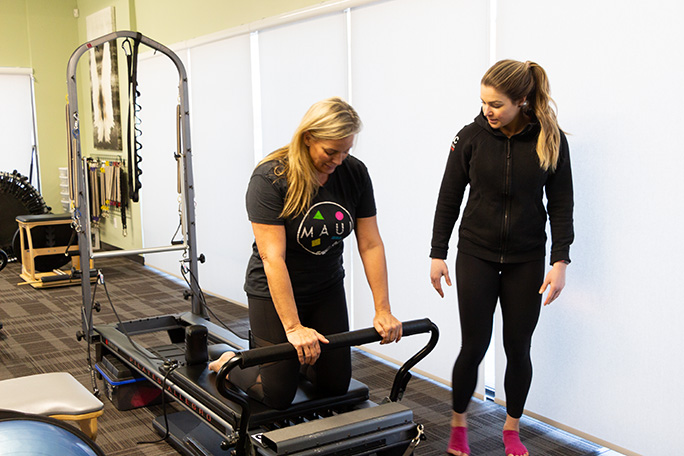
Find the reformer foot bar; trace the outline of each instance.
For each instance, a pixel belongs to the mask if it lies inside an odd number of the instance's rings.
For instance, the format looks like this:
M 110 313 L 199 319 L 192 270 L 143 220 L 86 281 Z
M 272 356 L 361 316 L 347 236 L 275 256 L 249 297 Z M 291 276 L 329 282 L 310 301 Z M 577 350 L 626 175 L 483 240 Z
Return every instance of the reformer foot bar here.
M 210 321 L 207 317 L 198 280 L 198 263 L 202 256 L 197 253 L 187 75 L 180 58 L 168 48 L 136 32 L 118 31 L 85 43 L 75 50 L 68 63 L 67 74 L 68 95 L 69 189 L 73 206 L 72 225 L 77 233 L 82 272 L 82 338 L 90 344 L 94 343 L 98 364 L 105 356 L 116 358 L 148 380 L 163 392 L 162 397 L 171 399 L 186 410 L 157 418 L 154 425 L 161 435 L 169 431 L 168 441 L 184 455 L 276 456 L 283 455 L 409 455 L 422 436 L 422 426 L 413 422 L 413 412 L 398 402 L 411 376 L 409 370 L 432 351 L 438 340 L 438 328 L 427 319 L 403 323 L 404 336 L 431 332 L 429 342 L 399 369 L 388 397 L 380 405 L 370 401 L 368 387 L 353 379 L 346 394 L 334 397 L 318 397 L 309 382 L 302 380 L 292 405 L 284 410 L 274 410 L 250 399 L 226 380 L 230 370 L 297 357 L 291 344 L 249 350 L 249 341 Z M 182 206 L 182 243 L 141 249 L 94 253 L 92 248 L 86 167 L 81 151 L 76 71 L 79 58 L 95 47 L 119 38 L 134 40 L 170 57 L 177 69 L 179 78 L 177 152 L 179 189 Z M 188 296 L 192 303 L 190 312 L 93 326 L 94 295 L 90 282 L 89 260 L 103 256 L 161 252 L 182 249 L 182 260 L 190 272 Z M 189 327 L 198 325 L 206 327 L 208 351 L 215 359 L 228 349 L 237 353 L 217 374 L 208 371 L 207 362 L 185 363 L 185 334 Z M 380 337 L 373 328 L 327 336 L 331 343 L 322 346 L 322 350 L 358 345 L 379 341 Z M 169 342 L 159 346 L 143 346 L 133 337 L 167 332 Z M 95 369 L 91 369 L 93 389 L 97 393 Z

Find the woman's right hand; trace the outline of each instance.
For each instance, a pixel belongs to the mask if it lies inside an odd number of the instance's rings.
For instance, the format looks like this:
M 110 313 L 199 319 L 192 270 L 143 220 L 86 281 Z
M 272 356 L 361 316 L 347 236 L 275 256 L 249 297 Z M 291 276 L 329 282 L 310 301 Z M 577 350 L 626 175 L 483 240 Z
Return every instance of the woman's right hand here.
M 320 343 L 329 343 L 328 339 L 319 333 L 314 329 L 299 324 L 294 327 L 286 331 L 286 335 L 289 342 L 294 346 L 297 351 L 298 357 L 300 364 L 307 364 L 311 365 L 315 364 L 321 353 Z
M 438 293 L 443 299 L 444 293 L 442 289 L 442 285 L 441 280 L 443 276 L 447 285 L 450 286 L 452 285 L 449 274 L 448 268 L 445 261 L 442 259 L 433 258 L 431 261 L 430 274 L 430 278 L 432 285 Z

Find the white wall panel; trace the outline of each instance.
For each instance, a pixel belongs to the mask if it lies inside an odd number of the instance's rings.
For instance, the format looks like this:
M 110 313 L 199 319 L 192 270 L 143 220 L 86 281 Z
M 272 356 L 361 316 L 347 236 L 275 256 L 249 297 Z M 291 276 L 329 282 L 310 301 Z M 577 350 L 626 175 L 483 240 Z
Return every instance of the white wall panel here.
M 289 143 L 296 128 L 307 109 L 316 101 L 333 96 L 347 97 L 347 58 L 346 21 L 344 13 L 336 13 L 259 32 L 259 55 L 260 53 L 263 147 L 263 156 Z
M 141 134 L 139 140 L 143 146 L 140 153 L 144 160 L 139 164 L 142 170 L 140 197 L 143 233 L 143 244 L 145 248 L 170 245 L 173 236 L 179 223 L 179 206 L 177 188 L 177 168 L 174 154 L 177 148 L 176 135 L 176 108 L 178 101 L 178 91 L 179 77 L 175 66 L 169 58 L 162 54 L 158 54 L 153 57 L 140 58 L 138 76 L 140 95 L 138 99 L 141 109 L 139 113 Z M 180 277 L 180 267 L 181 251 L 145 255 L 145 264 Z M 186 56 L 182 53 L 177 53 L 182 59 Z M 177 239 L 183 239 L 179 232 Z
M 207 262 L 199 266 L 200 284 L 205 290 L 247 304 L 243 289 L 244 275 L 253 237 L 246 213 L 244 196 L 251 173 L 254 167 L 252 102 L 249 35 L 243 35 L 190 49 L 190 77 L 192 109 L 191 116 L 195 178 L 198 251 L 205 254 Z
M 390 284 L 390 295 L 393 312 L 400 320 L 428 317 L 441 328 L 441 338 L 436 350 L 416 367 L 450 383 L 452 366 L 461 344 L 454 286 L 446 291 L 446 297 L 442 300 L 431 286 L 429 278 L 431 229 L 438 191 L 452 139 L 461 128 L 472 121 L 479 109 L 479 81 L 488 64 L 487 2 L 440 0 L 418 1 L 398 0 L 353 9 L 351 20 L 353 102 L 365 124 L 354 153 L 366 163 L 373 179 L 378 209 L 378 221 L 387 252 Z M 355 256 L 353 296 L 355 327 L 369 326 L 373 316 L 372 298 L 359 259 Z M 424 342 L 424 336 L 415 336 L 393 346 L 373 348 L 380 354 L 403 361 Z M 448 261 L 452 274 L 455 260 L 456 231 Z
M 681 327 L 684 311 L 678 286 L 684 245 L 681 234 L 684 214 L 680 185 L 684 156 L 679 129 L 684 117 L 677 101 L 684 90 L 684 64 L 676 55 L 676 43 L 684 43 L 684 33 L 679 23 L 684 11 L 681 1 L 663 0 L 628 6 L 616 0 L 599 2 L 581 0 L 570 5 L 535 0 L 498 3 L 498 57 L 535 60 L 548 70 L 554 98 L 558 101 L 560 125 L 569 133 L 576 197 L 576 240 L 572 247 L 567 286 L 560 299 L 544 311 L 532 345 L 535 376 L 527 407 L 533 412 L 643 455 L 680 454 L 678 438 L 684 399 L 677 384 L 684 374 L 681 358 L 684 343 Z
M 189 82 L 191 133 L 195 189 L 196 228 L 198 253 L 204 253 L 207 261 L 199 266 L 199 282 L 205 291 L 245 303 L 243 287 L 245 266 L 251 250 L 252 235 L 244 207 L 244 195 L 249 177 L 254 166 L 252 104 L 249 37 L 244 35 L 196 47 L 188 51 L 177 52 L 185 59 Z M 143 169 L 141 197 L 145 248 L 168 244 L 178 223 L 178 205 L 176 189 L 176 171 L 173 153 L 176 149 L 175 110 L 178 80 L 173 65 L 165 56 L 160 55 L 140 60 L 141 113 Z M 146 264 L 177 276 L 180 276 L 180 252 L 146 254 Z

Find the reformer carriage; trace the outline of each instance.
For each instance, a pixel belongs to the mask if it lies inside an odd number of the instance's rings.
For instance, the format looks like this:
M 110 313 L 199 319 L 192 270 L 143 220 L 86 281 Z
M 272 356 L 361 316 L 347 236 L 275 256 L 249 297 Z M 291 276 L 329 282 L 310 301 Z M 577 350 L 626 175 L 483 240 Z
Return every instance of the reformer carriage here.
M 94 343 L 96 362 L 113 357 L 138 373 L 162 391 L 164 397 L 181 405 L 186 410 L 157 418 L 154 426 L 161 435 L 168 433 L 170 443 L 185 455 L 213 455 L 226 454 L 245 455 L 410 454 L 423 435 L 422 426 L 414 421 L 412 411 L 399 402 L 411 376 L 409 370 L 433 349 L 438 339 L 438 328 L 427 319 L 403 322 L 404 336 L 430 332 L 430 341 L 398 370 L 391 390 L 381 405 L 370 401 L 368 387 L 353 378 L 348 393 L 334 397 L 318 397 L 308 382 L 302 380 L 293 404 L 285 410 L 275 410 L 249 398 L 226 380 L 230 370 L 296 357 L 296 352 L 290 344 L 251 349 L 248 341 L 207 318 L 198 280 L 198 256 L 196 245 L 192 160 L 186 71 L 179 57 L 166 47 L 136 32 L 118 31 L 86 43 L 75 50 L 68 63 L 68 115 L 70 192 L 73 202 L 73 225 L 77 233 L 81 258 L 92 259 L 122 255 L 175 251 L 183 251 L 182 263 L 189 273 L 187 297 L 191 303 L 191 311 L 179 314 L 156 316 L 111 324 L 93 325 L 94 300 L 89 278 L 88 261 L 82 261 L 82 334 L 89 344 Z M 129 87 L 133 87 L 138 45 L 143 44 L 169 57 L 177 67 L 179 79 L 179 101 L 177 113 L 178 173 L 183 235 L 183 240 L 170 245 L 133 250 L 93 252 L 88 195 L 88 165 L 81 153 L 76 68 L 79 60 L 89 49 L 117 39 L 132 39 L 134 52 L 129 60 Z M 380 337 L 373 328 L 326 336 L 331 343 L 321 346 L 323 350 L 364 344 L 379 341 Z M 194 330 L 204 329 L 206 349 L 204 358 L 194 359 L 188 351 Z M 207 369 L 207 358 L 216 358 L 227 349 L 238 352 L 216 375 Z M 129 176 L 135 194 L 140 187 L 138 160 L 129 141 Z M 166 341 L 160 345 L 143 346 L 132 338 L 149 333 L 165 333 Z

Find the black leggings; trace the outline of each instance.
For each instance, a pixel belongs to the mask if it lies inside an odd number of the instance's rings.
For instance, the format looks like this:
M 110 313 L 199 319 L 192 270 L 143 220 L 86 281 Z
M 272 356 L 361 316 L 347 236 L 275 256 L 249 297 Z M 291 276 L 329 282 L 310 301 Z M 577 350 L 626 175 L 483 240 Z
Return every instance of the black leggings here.
M 273 408 L 281 409 L 290 405 L 296 395 L 300 372 L 313 384 L 319 394 L 327 396 L 340 395 L 347 392 L 351 378 L 351 350 L 347 347 L 324 352 L 313 366 L 300 366 L 298 360 L 281 361 L 245 369 L 234 369 L 230 374 L 230 381 L 241 388 L 251 397 Z M 349 326 L 344 286 L 340 284 L 324 293 L 317 299 L 298 302 L 298 312 L 301 324 L 315 329 L 323 335 L 327 335 L 349 331 Z M 254 347 L 260 347 L 287 342 L 286 334 L 271 298 L 248 297 L 251 332 Z
M 544 259 L 522 263 L 502 264 L 487 261 L 459 252 L 456 261 L 456 274 L 462 342 L 461 351 L 454 365 L 452 381 L 453 411 L 464 414 L 476 387 L 478 368 L 485 355 L 491 339 L 494 314 L 497 302 L 501 303 L 503 322 L 503 343 L 507 359 L 504 382 L 508 414 L 515 419 L 522 415 L 532 377 L 532 365 L 530 355 L 531 339 L 539 318 L 542 297 L 538 292 L 543 280 L 545 265 Z

